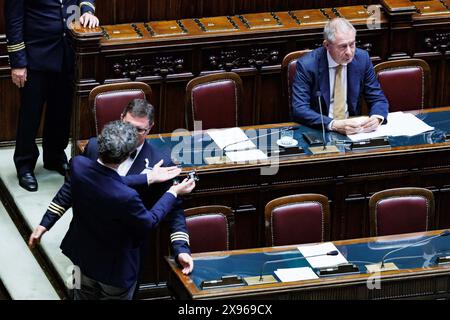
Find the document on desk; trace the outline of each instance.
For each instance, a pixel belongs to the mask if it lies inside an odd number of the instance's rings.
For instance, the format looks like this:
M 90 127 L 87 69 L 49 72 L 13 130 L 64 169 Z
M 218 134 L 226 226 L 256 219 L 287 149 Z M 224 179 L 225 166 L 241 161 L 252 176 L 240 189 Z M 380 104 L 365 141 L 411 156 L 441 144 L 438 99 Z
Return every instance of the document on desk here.
M 236 128 L 218 129 L 211 129 L 207 131 L 208 134 L 211 138 L 217 145 L 221 149 L 226 149 L 225 151 L 247 150 L 252 149 L 256 149 L 256 145 L 251 141 L 247 140 L 249 139 L 245 133 L 241 128 L 235 127 Z
M 298 249 L 300 252 L 306 259 L 308 261 L 312 268 L 322 268 L 336 266 L 336 265 L 348 263 L 347 259 L 341 254 L 332 242 L 320 243 L 322 244 L 299 246 Z M 338 251 L 338 255 L 328 255 L 326 254 L 333 251 Z
M 233 162 L 247 162 L 260 160 L 264 160 L 268 158 L 266 154 L 260 150 L 258 149 L 253 149 L 253 150 L 231 151 L 225 153 L 228 158 Z
M 417 117 L 410 113 L 398 112 L 389 113 L 387 119 L 387 124 L 381 125 L 375 131 L 367 133 L 360 133 L 349 135 L 348 136 L 352 141 L 356 141 L 367 140 L 380 137 L 393 136 L 412 136 L 420 134 L 434 129 L 435 128 L 428 125 Z
M 315 272 L 309 267 L 302 267 L 298 268 L 288 268 L 278 269 L 274 272 L 279 279 L 283 282 L 301 281 L 304 280 L 318 279 L 319 278 Z

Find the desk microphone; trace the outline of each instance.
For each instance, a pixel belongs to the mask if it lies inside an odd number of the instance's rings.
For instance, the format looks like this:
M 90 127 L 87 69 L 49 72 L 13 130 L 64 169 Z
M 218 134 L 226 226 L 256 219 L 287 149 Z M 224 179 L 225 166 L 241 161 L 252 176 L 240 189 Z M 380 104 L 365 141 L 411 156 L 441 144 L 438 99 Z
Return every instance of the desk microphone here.
M 250 138 L 247 137 L 247 138 L 240 141 L 237 141 L 226 145 L 222 148 L 225 152 L 226 151 L 225 149 L 233 145 L 249 141 L 255 140 L 259 138 L 271 135 L 276 133 L 280 133 L 286 131 L 293 130 L 296 128 L 293 126 L 287 126 L 289 127 L 285 127 L 277 131 L 275 131 L 261 135 L 258 135 L 254 137 Z
M 386 259 L 387 256 L 391 255 L 391 254 L 405 249 L 416 245 L 423 245 L 431 241 L 436 238 L 441 237 L 445 237 L 449 235 L 450 235 L 450 231 L 448 230 L 446 230 L 439 234 L 426 239 L 423 239 L 419 241 L 406 245 L 396 249 L 390 251 L 384 255 L 381 261 L 381 264 L 380 269 L 383 269 L 384 267 L 384 263 Z
M 309 148 L 312 153 L 316 154 L 337 153 L 341 151 L 335 146 L 327 146 L 326 143 L 326 138 L 324 120 L 323 109 L 322 107 L 321 92 L 317 90 L 316 95 L 318 101 L 320 114 L 322 129 L 322 147 L 319 146 L 315 147 L 311 147 Z
M 334 250 L 326 253 L 308 256 L 306 256 L 284 259 L 268 261 L 264 262 L 261 269 L 259 281 L 262 281 L 263 279 L 263 274 L 264 268 L 267 264 L 283 262 L 295 260 L 301 260 L 314 257 L 325 256 L 335 256 L 339 254 L 340 253 L 336 250 Z

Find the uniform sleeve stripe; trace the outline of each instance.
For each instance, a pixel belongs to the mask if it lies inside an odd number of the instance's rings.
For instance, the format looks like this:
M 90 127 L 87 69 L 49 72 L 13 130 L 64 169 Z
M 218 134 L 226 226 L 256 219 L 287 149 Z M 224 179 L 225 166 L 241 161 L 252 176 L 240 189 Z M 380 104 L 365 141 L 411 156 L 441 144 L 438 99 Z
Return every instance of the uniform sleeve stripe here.
M 172 243 L 176 241 L 181 241 L 185 242 L 189 245 L 190 244 L 188 240 L 184 239 L 174 239 L 170 242 Z
M 62 216 L 65 212 L 65 210 L 58 208 L 54 206 L 53 207 L 53 203 L 51 203 L 48 208 L 48 210 L 60 216 Z
M 175 238 L 171 238 L 171 242 L 180 241 L 184 241 L 189 243 L 189 238 L 183 237 L 173 237 Z
M 47 210 L 50 211 L 50 212 L 55 214 L 60 217 L 62 216 L 62 213 L 59 212 L 50 207 L 49 206 Z
M 59 215 L 62 215 L 66 212 L 55 208 L 50 205 L 48 208 L 48 210 L 49 210 Z
M 172 242 L 174 239 L 186 239 L 187 242 L 189 238 L 188 236 L 183 236 L 179 235 L 181 236 L 171 236 L 171 238 Z
M 170 236 L 171 239 L 175 238 L 179 238 L 180 237 L 189 239 L 189 235 L 187 233 L 181 232 L 175 232 L 177 233 L 172 233 Z
M 54 202 L 51 202 L 51 205 L 55 206 L 55 207 L 60 209 L 61 210 L 65 211 L 67 210 L 63 207 Z
M 92 3 L 88 2 L 81 2 L 80 5 L 81 8 L 84 4 L 85 5 L 91 7 L 95 12 L 95 7 Z
M 15 45 L 7 46 L 7 51 L 10 53 L 19 51 L 25 49 L 25 44 L 23 43 Z
M 19 46 L 23 46 L 26 44 L 23 42 L 15 44 L 6 46 L 9 48 L 14 48 Z
M 184 232 L 178 231 L 180 232 L 175 232 L 171 234 L 171 237 L 177 235 L 184 235 L 188 236 L 188 234 Z

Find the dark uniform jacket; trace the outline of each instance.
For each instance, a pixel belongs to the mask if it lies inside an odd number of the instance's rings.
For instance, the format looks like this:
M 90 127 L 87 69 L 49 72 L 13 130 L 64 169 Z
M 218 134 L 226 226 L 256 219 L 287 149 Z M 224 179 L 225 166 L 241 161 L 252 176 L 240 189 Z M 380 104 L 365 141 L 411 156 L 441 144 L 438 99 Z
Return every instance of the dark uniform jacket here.
M 77 12 L 81 15 L 87 12 L 95 13 L 94 0 L 5 0 L 5 7 L 6 32 L 7 40 L 7 48 L 9 55 L 11 68 L 28 68 L 39 71 L 47 71 L 60 72 L 65 58 L 68 66 L 73 65 L 73 53 L 69 45 L 67 22 L 73 22 L 77 16 Z

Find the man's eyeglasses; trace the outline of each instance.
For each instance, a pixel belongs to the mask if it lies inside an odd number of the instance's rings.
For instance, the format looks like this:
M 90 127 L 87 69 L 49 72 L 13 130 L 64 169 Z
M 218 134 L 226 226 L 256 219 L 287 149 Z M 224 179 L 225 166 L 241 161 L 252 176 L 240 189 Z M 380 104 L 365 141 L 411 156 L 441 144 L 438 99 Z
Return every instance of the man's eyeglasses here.
M 143 134 L 145 134 L 149 132 L 150 128 L 145 128 L 135 127 L 138 133 L 142 135 Z

